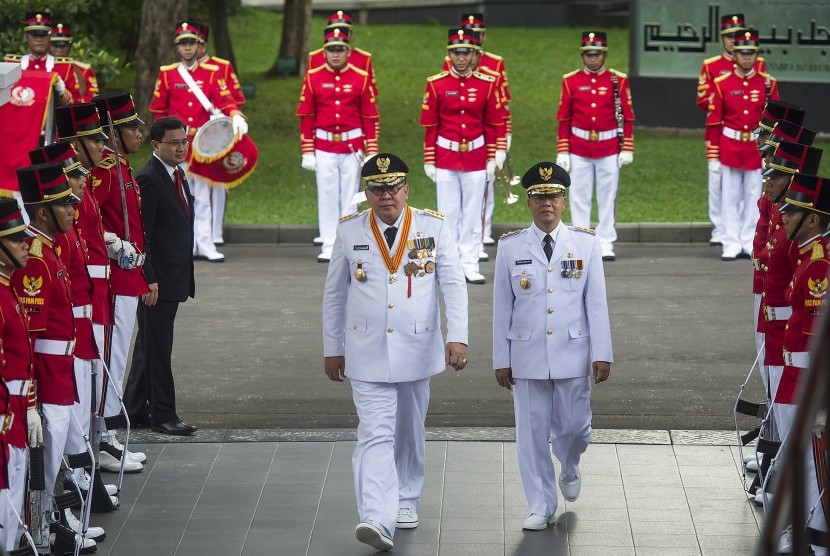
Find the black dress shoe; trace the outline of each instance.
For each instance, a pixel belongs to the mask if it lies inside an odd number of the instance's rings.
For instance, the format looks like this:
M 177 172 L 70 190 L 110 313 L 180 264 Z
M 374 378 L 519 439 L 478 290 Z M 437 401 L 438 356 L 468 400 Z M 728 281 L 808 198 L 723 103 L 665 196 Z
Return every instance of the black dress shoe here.
M 186 424 L 179 419 L 175 419 L 159 425 L 153 425 L 151 429 L 155 432 L 172 435 L 181 436 L 187 436 L 197 431 L 196 427 Z

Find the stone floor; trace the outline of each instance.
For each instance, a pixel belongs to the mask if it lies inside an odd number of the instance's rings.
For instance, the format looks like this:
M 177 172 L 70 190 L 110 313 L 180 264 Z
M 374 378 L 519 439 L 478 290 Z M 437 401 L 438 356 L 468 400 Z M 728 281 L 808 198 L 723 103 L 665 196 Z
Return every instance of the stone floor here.
M 752 555 L 763 516 L 745 498 L 736 448 L 726 445 L 731 433 L 687 433 L 677 431 L 630 431 L 621 435 L 614 431 L 598 431 L 582 461 L 583 487 L 579 500 L 570 504 L 561 499 L 555 526 L 541 532 L 523 532 L 520 527 L 527 513 L 517 469 L 515 444 L 511 441 L 430 440 L 427 444 L 427 474 L 419 513 L 420 527 L 396 533 L 394 553 L 409 555 L 618 555 Z M 140 555 L 368 555 L 374 550 L 355 541 L 353 531 L 357 521 L 351 471 L 352 440 L 213 442 L 193 442 L 155 442 L 133 445 L 149 455 L 144 473 L 126 476 L 118 512 L 93 515 L 94 524 L 105 527 L 109 537 L 99 545 L 98 553 L 123 556 Z M 648 443 L 625 443 L 633 439 Z

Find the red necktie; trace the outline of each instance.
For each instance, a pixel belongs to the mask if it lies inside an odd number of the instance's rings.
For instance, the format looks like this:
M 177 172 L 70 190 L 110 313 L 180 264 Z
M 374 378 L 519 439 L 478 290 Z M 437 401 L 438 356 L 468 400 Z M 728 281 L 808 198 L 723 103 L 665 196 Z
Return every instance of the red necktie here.
M 173 170 L 176 177 L 176 187 L 183 203 L 186 209 L 188 205 L 184 189 L 184 185 L 180 169 L 177 167 Z

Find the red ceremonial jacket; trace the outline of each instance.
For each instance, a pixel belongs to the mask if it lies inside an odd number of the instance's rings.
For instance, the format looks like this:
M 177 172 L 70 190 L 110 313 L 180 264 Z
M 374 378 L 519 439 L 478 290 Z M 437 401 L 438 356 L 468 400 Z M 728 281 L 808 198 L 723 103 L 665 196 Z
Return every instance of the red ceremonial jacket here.
M 77 398 L 75 392 L 73 354 L 57 355 L 38 353 L 37 340 L 42 339 L 69 342 L 75 339 L 69 279 L 66 268 L 56 252 L 53 240 L 38 230 L 30 227 L 37 236 L 29 240 L 30 248 L 27 266 L 12 275 L 12 286 L 26 309 L 29 319 L 29 332 L 34 351 L 34 367 L 39 402 L 57 405 L 72 405 Z
M 629 81 L 627 75 L 616 70 L 604 67 L 594 74 L 585 68 L 563 75 L 561 96 L 557 115 L 558 125 L 556 153 L 568 153 L 587 158 L 602 158 L 618 154 L 620 150 L 634 152 L 633 123 L 635 119 Z M 623 144 L 621 150 L 618 137 L 615 132 L 611 137 L 600 140 L 598 134 L 614 132 L 618 129 L 615 106 L 613 76 L 616 76 L 623 118 Z M 579 128 L 579 134 L 588 133 L 589 138 L 583 138 L 574 133 L 573 128 Z
M 105 148 L 105 155 L 100 165 L 93 169 L 91 177 L 93 194 L 100 208 L 103 231 L 113 233 L 122 239 L 126 238 L 123 208 L 119 176 L 114 152 Z M 141 214 L 141 200 L 139 188 L 132 174 L 128 161 L 120 156 L 121 173 L 125 185 L 124 189 L 130 233 L 130 242 L 140 254 L 145 252 L 144 229 Z M 141 267 L 130 269 L 122 269 L 115 260 L 109 258 L 110 272 L 110 290 L 113 295 L 139 296 L 149 292 L 149 287 Z
M 308 71 L 305 77 L 296 115 L 300 117 L 300 135 L 303 154 L 312 153 L 317 149 L 330 153 L 343 154 L 360 151 L 368 153 L 378 153 L 376 121 L 379 119 L 375 97 L 372 92 L 368 73 L 347 63 L 341 70 L 335 70 L 326 64 Z M 355 130 L 362 130 L 362 136 L 353 137 L 347 140 L 341 138 L 340 134 Z M 331 139 L 317 136 L 317 130 L 331 134 Z
M 714 80 L 723 75 L 731 73 L 735 69 L 736 64 L 732 55 L 724 52 L 720 55 L 706 59 L 702 65 L 698 83 L 696 103 L 701 110 L 708 111 L 712 109 L 712 94 L 714 86 Z M 756 61 L 754 69 L 759 72 L 766 72 L 766 63 L 763 57 L 759 56 Z
M 99 89 L 96 76 L 94 70 L 90 64 L 73 59 L 73 62 L 76 67 L 75 75 L 80 74 L 78 79 L 79 85 L 79 99 L 73 102 L 82 103 L 91 102 L 92 98 L 99 94 Z
M 149 110 L 154 113 L 156 119 L 167 116 L 176 116 L 183 120 L 188 127 L 187 135 L 192 138 L 198 129 L 209 120 L 210 115 L 203 107 L 182 77 L 178 70 L 180 61 L 160 68 Z M 193 79 L 214 107 L 227 115 L 239 110 L 234 100 L 230 89 L 222 74 L 219 65 L 204 62 L 198 64 L 190 72 Z
M 86 259 L 87 247 L 74 227 L 66 233 L 57 235 L 54 242 L 56 252 L 66 268 L 69 277 L 71 302 L 73 307 L 73 311 L 82 311 L 84 307 L 91 307 L 93 286 L 87 270 Z M 74 321 L 76 342 L 74 355 L 80 359 L 89 360 L 97 359 L 99 356 L 92 328 L 91 311 L 80 315 L 74 315 Z
M 375 75 L 372 62 L 372 54 L 361 49 L 352 47 L 349 54 L 348 63 L 355 67 L 364 71 L 369 75 L 369 85 L 374 97 L 378 98 L 378 92 Z M 324 66 L 326 63 L 323 47 L 309 53 L 307 64 L 307 71 Z
M 828 239 L 819 235 L 798 248 L 797 266 L 790 286 L 787 290 L 787 296 L 793 312 L 787 323 L 783 347 L 785 351 L 796 353 L 808 351 L 820 319 L 826 310 L 830 265 L 828 254 Z M 783 375 L 774 401 L 780 403 L 794 403 L 799 378 L 804 369 L 800 367 L 785 365 Z
M 479 171 L 485 169 L 487 161 L 493 159 L 497 148 L 505 148 L 505 132 L 503 114 L 499 101 L 497 78 L 485 73 L 474 71 L 463 77 L 451 69 L 427 78 L 419 124 L 425 128 L 424 151 L 424 162 L 440 168 L 457 171 Z M 445 140 L 459 145 L 458 150 L 438 145 Z M 483 139 L 484 145 L 471 150 L 466 146 Z
M 483 52 L 476 70 L 496 78 L 497 101 L 502 111 L 505 127 L 505 135 L 512 133 L 512 126 L 511 115 L 509 109 L 509 105 L 511 98 L 507 76 L 503 58 L 494 54 L 487 52 Z M 442 71 L 450 71 L 452 67 L 451 59 L 445 55 Z M 506 149 L 506 139 L 504 146 L 497 146 L 497 149 Z
M 11 430 L 6 435 L 6 440 L 10 445 L 22 448 L 27 446 L 27 428 L 26 417 L 27 409 L 36 407 L 36 399 L 34 385 L 34 357 L 30 341 L 27 317 L 20 300 L 10 285 L 10 277 L 0 273 L 0 346 L 2 346 L 2 360 L 0 360 L 0 376 L 5 384 L 11 381 L 29 381 L 29 388 L 21 390 L 9 391 L 10 399 L 10 411 L 15 415 Z M 22 269 L 15 272 L 22 273 L 26 270 Z
M 786 319 L 777 318 L 776 320 L 767 320 L 766 315 L 770 308 L 790 307 L 785 294 L 794 272 L 797 250 L 795 243 L 787 238 L 786 231 L 777 205 L 772 205 L 769 227 L 769 238 L 762 250 L 759 258 L 760 268 L 763 275 L 763 287 L 757 331 L 765 333 L 765 346 L 764 365 L 780 366 L 784 365 L 782 349 Z
M 113 324 L 113 312 L 109 286 L 109 260 L 104 240 L 100 209 L 90 186 L 91 176 L 89 176 L 86 189 L 80 204 L 75 206 L 76 216 L 76 228 L 78 233 L 85 242 L 87 247 L 87 261 L 89 274 L 93 285 L 92 299 L 94 323 L 108 325 Z
M 707 146 L 707 159 L 719 159 L 723 165 L 742 170 L 755 170 L 761 168 L 762 161 L 752 134 L 761 118 L 767 99 L 779 99 L 777 81 L 767 74 L 752 70 L 748 76 L 741 76 L 735 71 L 714 79 L 712 109 L 707 116 L 705 137 Z M 727 137 L 723 132 L 740 134 L 739 138 Z
M 772 204 L 768 194 L 764 191 L 757 202 L 759 212 L 759 216 L 754 234 L 752 255 L 753 261 L 753 294 L 759 294 L 763 293 L 763 282 L 764 274 L 761 268 L 761 262 L 759 258 L 769 238 L 769 227 L 771 215 L 770 213 Z

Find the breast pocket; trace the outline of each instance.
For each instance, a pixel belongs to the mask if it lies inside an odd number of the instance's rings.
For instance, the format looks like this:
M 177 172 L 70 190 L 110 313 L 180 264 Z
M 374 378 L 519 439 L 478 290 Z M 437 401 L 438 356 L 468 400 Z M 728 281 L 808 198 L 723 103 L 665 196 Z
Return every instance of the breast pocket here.
M 576 324 L 578 325 L 568 325 L 568 334 L 571 339 L 575 339 L 588 338 L 589 334 L 587 329 L 582 325 Z
M 356 333 L 365 334 L 367 330 L 367 319 L 360 316 L 355 316 L 347 321 L 347 330 Z
M 352 251 L 347 253 L 347 258 L 349 261 L 352 282 L 356 282 L 359 284 L 363 284 L 377 278 L 377 271 L 373 264 L 374 254 L 369 251 Z
M 528 295 L 537 292 L 540 288 L 539 280 L 533 266 L 529 265 L 514 266 L 511 271 L 511 282 L 515 296 Z

